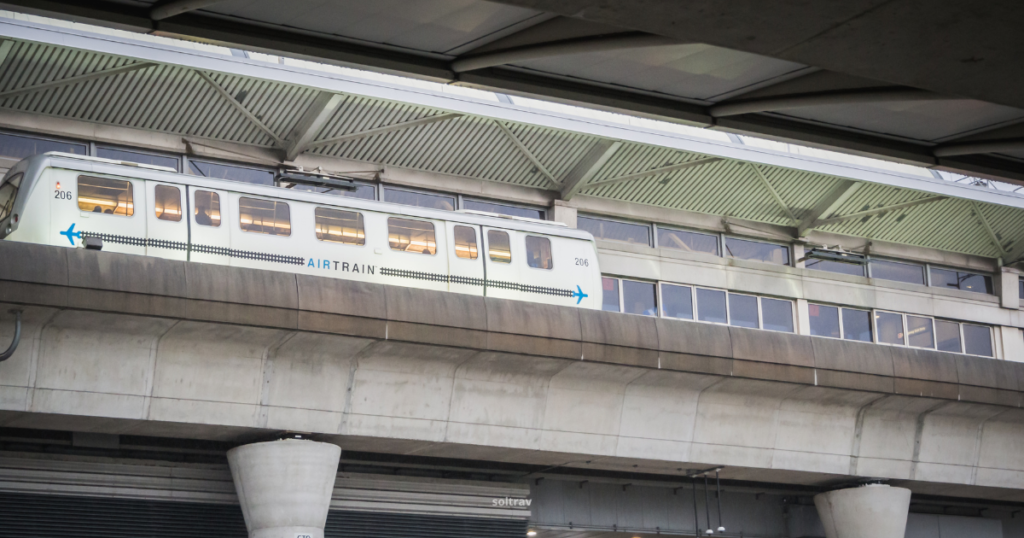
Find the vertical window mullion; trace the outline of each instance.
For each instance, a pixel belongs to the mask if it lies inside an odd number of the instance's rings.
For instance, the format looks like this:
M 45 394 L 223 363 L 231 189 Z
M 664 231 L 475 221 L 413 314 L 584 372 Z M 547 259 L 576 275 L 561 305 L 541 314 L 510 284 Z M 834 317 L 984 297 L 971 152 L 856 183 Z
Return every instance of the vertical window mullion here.
M 623 293 L 624 284 L 623 286 L 624 280 L 622 279 L 616 279 L 618 282 L 619 306 L 619 313 L 624 313 L 624 291 Z
M 758 329 L 763 329 L 763 319 L 762 304 L 761 306 L 762 301 L 760 296 L 755 296 L 756 305 L 757 307 L 758 325 Z
M 651 232 L 652 236 L 651 243 L 654 248 L 659 248 L 658 240 L 657 225 L 656 223 L 652 223 L 651 228 Z

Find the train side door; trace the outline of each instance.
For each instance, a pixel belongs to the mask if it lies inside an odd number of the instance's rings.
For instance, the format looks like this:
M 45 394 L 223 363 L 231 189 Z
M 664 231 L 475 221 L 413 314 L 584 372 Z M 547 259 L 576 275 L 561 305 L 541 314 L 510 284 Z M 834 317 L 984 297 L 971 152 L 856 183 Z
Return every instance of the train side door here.
M 229 255 L 231 214 L 227 199 L 227 192 L 199 187 L 189 187 L 190 203 L 189 207 L 191 232 L 191 247 L 190 260 L 195 262 L 227 265 L 231 262 Z
M 475 295 L 483 295 L 484 264 L 480 247 L 480 227 L 451 222 L 446 222 L 449 250 L 448 248 L 449 282 L 449 290 L 453 292 Z
M 521 252 L 517 255 L 515 247 L 517 236 L 515 231 L 494 228 L 483 226 L 484 260 L 487 280 L 486 295 L 492 297 L 512 299 L 523 299 L 522 294 L 519 290 L 519 268 Z
M 147 232 L 147 255 L 177 260 L 186 260 L 188 253 L 188 221 L 184 218 L 186 189 L 184 186 L 146 181 L 147 197 L 152 202 L 146 210 Z
M 54 226 L 59 233 L 70 242 L 69 246 L 82 244 L 79 240 L 88 237 L 100 237 L 103 241 L 103 251 L 142 255 L 146 255 L 147 233 L 146 181 L 126 178 L 81 174 L 63 181 L 60 190 L 69 192 L 72 201 L 71 208 L 62 203 L 60 212 L 55 212 Z

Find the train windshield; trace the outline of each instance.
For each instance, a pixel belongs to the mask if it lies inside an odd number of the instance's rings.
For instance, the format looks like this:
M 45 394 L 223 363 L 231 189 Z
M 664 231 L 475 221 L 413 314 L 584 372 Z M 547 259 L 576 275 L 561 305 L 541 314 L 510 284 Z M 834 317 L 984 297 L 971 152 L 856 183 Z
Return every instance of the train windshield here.
M 13 204 L 23 175 L 19 173 L 11 178 L 0 187 L 0 220 L 6 219 L 10 214 L 13 209 Z

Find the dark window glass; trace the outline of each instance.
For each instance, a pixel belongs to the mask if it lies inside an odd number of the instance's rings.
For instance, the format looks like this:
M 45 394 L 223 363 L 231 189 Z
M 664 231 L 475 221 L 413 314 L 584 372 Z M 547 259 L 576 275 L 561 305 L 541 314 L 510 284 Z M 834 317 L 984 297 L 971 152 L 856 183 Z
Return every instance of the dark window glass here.
M 602 287 L 603 297 L 602 310 L 607 311 L 616 312 L 620 312 L 619 303 L 619 283 L 617 279 L 604 277 L 602 280 Z
M 662 284 L 662 298 L 664 314 L 666 317 L 693 320 L 693 309 L 691 287 Z
M 989 357 L 993 357 L 991 329 L 989 327 L 964 323 L 962 324 L 964 339 L 964 347 L 967 354 L 977 355 Z
M 155 195 L 154 206 L 157 219 L 177 222 L 181 220 L 182 213 L 180 194 L 180 190 L 176 187 L 165 185 L 157 185 L 154 191 Z
M 315 228 L 317 240 L 354 245 L 363 245 L 365 241 L 365 234 L 363 216 L 357 212 L 318 207 L 315 211 Z
M 908 315 L 906 316 L 907 328 L 907 337 L 909 345 L 915 347 L 934 348 L 934 338 L 932 320 L 929 318 Z
M 308 185 L 302 185 L 296 184 L 290 189 L 297 191 L 320 193 L 353 198 L 369 200 L 376 200 L 376 191 L 374 185 L 356 184 L 356 190 L 335 189 L 328 187 L 320 187 Z
M 96 213 L 124 216 L 132 216 L 134 211 L 133 198 L 133 185 L 128 181 L 94 177 L 78 176 L 78 205 L 81 210 Z
M 624 312 L 634 314 L 653 316 L 657 316 L 657 308 L 655 287 L 654 283 L 639 282 L 627 280 L 622 280 L 623 290 L 623 294 Z
M 0 220 L 5 219 L 11 213 L 13 206 L 23 175 L 22 173 L 18 173 L 10 178 L 0 186 Z
M 679 230 L 668 229 L 659 227 L 657 231 L 658 243 L 659 247 L 678 249 L 686 251 L 710 253 L 710 254 L 719 255 L 719 240 L 718 236 L 711 235 Z
M 399 204 L 411 206 L 453 211 L 455 208 L 455 198 L 451 196 L 413 192 L 388 188 L 384 188 L 384 201 Z
M 52 151 L 68 153 L 79 155 L 87 155 L 87 145 L 82 144 L 49 140 L 31 137 L 0 133 L 0 155 L 16 159 L 22 159 L 30 156 Z
M 794 333 L 792 306 L 792 301 L 766 298 L 761 298 L 762 328 L 766 330 Z
M 1024 279 L 1020 279 L 1020 277 L 1018 277 L 1018 292 L 1019 298 L 1024 299 Z
M 290 236 L 290 212 L 288 204 L 282 201 L 278 201 L 241 197 L 239 201 L 239 215 L 241 230 L 249 232 L 285 236 Z
M 757 305 L 757 298 L 753 296 L 730 294 L 728 295 L 729 305 L 729 315 L 730 325 L 742 327 L 759 328 Z
M 844 339 L 867 342 L 873 342 L 872 334 L 871 317 L 870 311 L 859 310 L 843 308 L 841 310 Z
M 543 220 L 545 215 L 544 210 L 511 206 L 476 200 L 464 199 L 463 204 L 464 208 L 470 210 L 487 212 L 505 215 L 523 217 Z
M 188 160 L 189 168 L 194 175 L 210 178 L 221 179 L 261 185 L 274 185 L 274 175 L 273 171 L 214 163 L 200 161 Z
M 878 339 L 881 343 L 904 345 L 903 315 L 885 312 L 876 312 L 875 316 L 877 329 Z
M 698 320 L 717 323 L 727 323 L 726 294 L 724 291 L 696 288 Z
M 577 221 L 577 228 L 590 232 L 596 239 L 620 241 L 650 246 L 650 227 L 646 225 L 626 223 L 588 217 L 578 216 Z
M 930 271 L 931 277 L 931 285 L 935 287 L 942 287 L 948 289 L 958 289 L 960 290 L 991 294 L 992 292 L 992 277 L 985 275 L 952 270 L 936 268 L 932 267 Z
M 151 165 L 167 167 L 175 170 L 179 170 L 179 159 L 174 157 L 110 148 L 99 147 L 97 150 L 97 156 L 101 158 Z
M 197 224 L 207 226 L 219 227 L 221 222 L 221 216 L 219 198 L 217 193 L 209 191 L 197 190 L 195 193 L 195 220 Z
M 935 330 L 938 350 L 957 353 L 961 353 L 960 333 L 959 324 L 954 322 L 935 320 Z
M 436 251 L 436 241 L 434 224 L 430 222 L 390 217 L 388 221 L 389 237 L 389 245 L 392 250 L 433 255 Z
M 821 271 L 859 276 L 865 276 L 865 266 L 819 259 L 807 259 L 805 262 L 805 268 Z
M 839 308 L 831 306 L 808 304 L 810 331 L 812 335 L 836 338 L 840 338 Z
M 750 260 L 781 265 L 789 265 L 790 261 L 789 248 L 785 246 L 774 244 L 727 237 L 725 241 L 727 256 L 745 260 Z
M 474 228 L 467 226 L 454 226 L 454 232 L 455 252 L 457 257 L 467 259 L 475 260 L 478 256 L 478 250 L 476 237 Z
M 914 284 L 925 284 L 923 267 L 919 265 L 873 259 L 869 261 L 870 267 L 870 277 Z
M 525 239 L 526 252 L 528 265 L 534 268 L 549 269 L 553 269 L 553 261 L 550 240 L 547 238 L 532 236 L 527 236 Z
M 512 257 L 510 246 L 510 242 L 508 233 L 495 230 L 489 230 L 487 236 L 489 257 L 491 261 L 502 263 L 511 263 Z

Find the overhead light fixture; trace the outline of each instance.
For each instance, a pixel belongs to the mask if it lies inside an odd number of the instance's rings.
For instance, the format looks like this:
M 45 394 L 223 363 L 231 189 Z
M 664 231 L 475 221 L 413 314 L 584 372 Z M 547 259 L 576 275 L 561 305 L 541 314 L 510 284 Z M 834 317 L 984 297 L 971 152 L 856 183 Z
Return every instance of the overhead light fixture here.
M 865 265 L 867 262 L 867 257 L 861 254 L 839 250 L 832 250 L 825 248 L 813 248 L 802 258 L 797 261 L 805 261 L 809 259 L 814 259 L 856 265 Z
M 529 537 L 533 537 L 537 535 L 537 531 L 533 529 L 529 529 L 526 533 L 527 536 Z
M 278 173 L 275 179 L 279 184 L 282 182 L 289 183 L 293 185 L 305 185 L 340 190 L 353 191 L 357 189 L 357 185 L 352 180 L 338 177 L 329 174 L 301 171 L 289 170 Z

